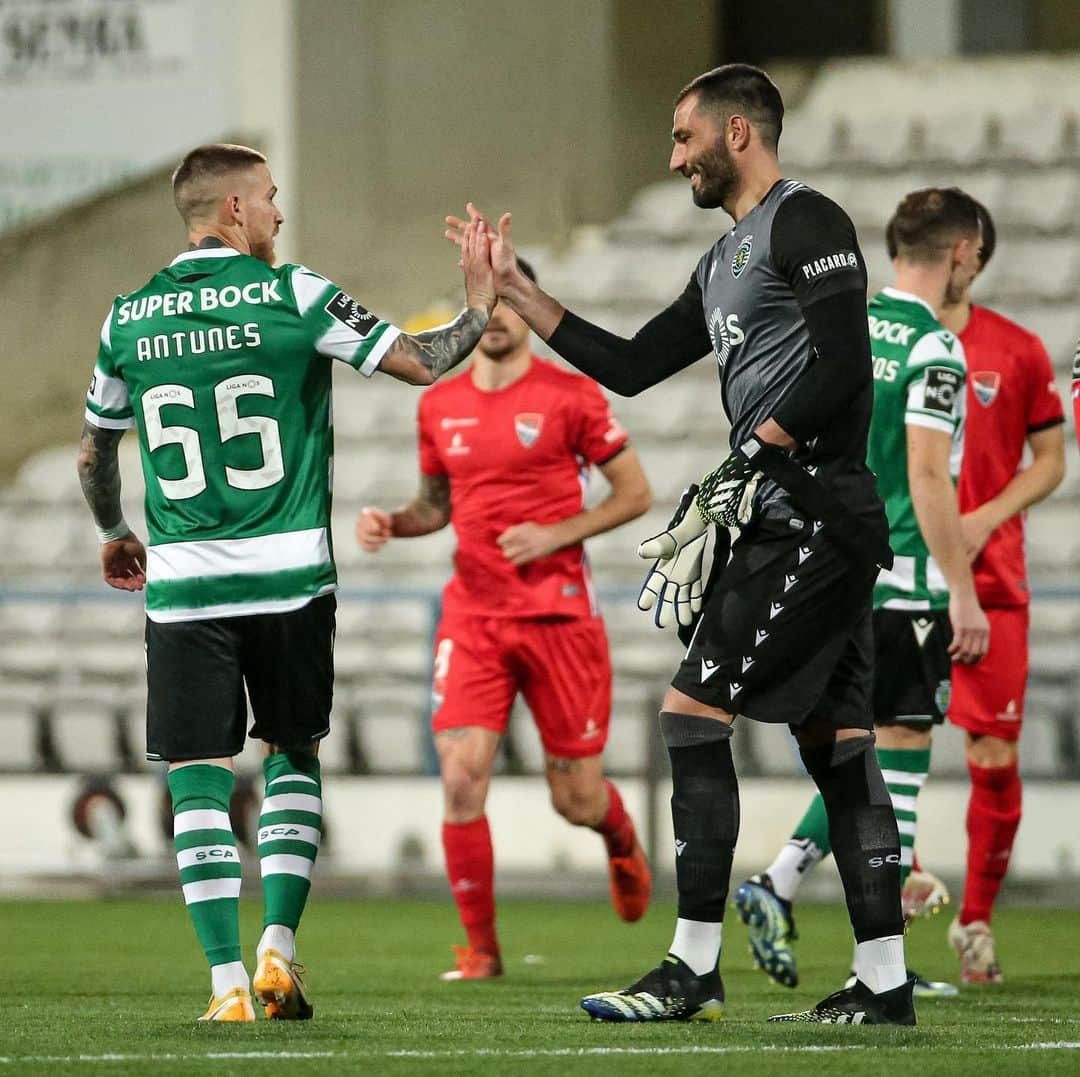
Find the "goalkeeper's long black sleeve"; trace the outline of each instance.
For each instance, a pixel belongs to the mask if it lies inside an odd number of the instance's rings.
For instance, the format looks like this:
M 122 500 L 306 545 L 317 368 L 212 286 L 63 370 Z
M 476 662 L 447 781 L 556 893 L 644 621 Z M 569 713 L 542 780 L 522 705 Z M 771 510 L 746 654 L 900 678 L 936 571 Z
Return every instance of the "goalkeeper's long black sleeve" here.
M 772 416 L 778 424 L 800 444 L 805 444 L 831 427 L 837 418 L 867 394 L 872 394 L 872 366 L 864 294 L 855 290 L 848 290 L 818 300 L 802 308 L 814 354 L 810 363 L 781 400 Z
M 701 293 L 694 277 L 678 299 L 644 326 L 630 339 L 623 338 L 581 318 L 567 310 L 547 343 L 567 361 L 605 387 L 622 396 L 633 396 L 662 381 L 693 363 L 711 350 L 711 342 L 704 321 Z

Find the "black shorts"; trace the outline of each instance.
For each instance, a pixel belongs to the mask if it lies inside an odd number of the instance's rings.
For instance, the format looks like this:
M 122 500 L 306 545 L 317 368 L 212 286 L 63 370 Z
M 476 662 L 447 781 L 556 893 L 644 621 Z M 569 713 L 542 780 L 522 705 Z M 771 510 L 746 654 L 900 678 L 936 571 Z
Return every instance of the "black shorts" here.
M 304 747 L 328 734 L 333 690 L 333 647 L 337 598 L 332 594 L 318 597 L 292 612 L 229 617 L 171 623 L 146 622 L 147 701 L 147 759 L 178 761 L 235 756 L 243 750 L 247 717 L 245 684 L 255 720 L 247 736 L 290 748 Z
M 764 517 L 742 532 L 706 603 L 700 622 L 672 686 L 699 702 L 762 722 L 799 726 L 816 717 L 826 718 L 838 728 L 873 728 L 871 599 L 877 566 L 853 558 L 828 537 L 828 528 L 802 521 Z
M 951 680 L 951 659 L 947 651 L 953 636 L 947 611 L 914 611 L 882 609 L 873 611 L 873 624 L 875 663 L 874 691 L 873 695 L 875 724 L 924 726 L 943 723 L 949 703 Z

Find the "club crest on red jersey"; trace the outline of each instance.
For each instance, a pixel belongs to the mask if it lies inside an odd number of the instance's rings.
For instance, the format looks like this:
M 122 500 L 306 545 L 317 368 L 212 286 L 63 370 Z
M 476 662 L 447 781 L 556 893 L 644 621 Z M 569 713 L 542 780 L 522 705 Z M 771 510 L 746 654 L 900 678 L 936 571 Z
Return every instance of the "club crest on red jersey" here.
M 1000 388 L 1001 376 L 999 372 L 983 371 L 972 373 L 972 387 L 976 397 L 981 405 L 988 407 L 994 402 Z
M 518 413 L 514 418 L 515 431 L 520 442 L 526 448 L 530 448 L 534 445 L 541 433 L 544 416 L 540 413 Z

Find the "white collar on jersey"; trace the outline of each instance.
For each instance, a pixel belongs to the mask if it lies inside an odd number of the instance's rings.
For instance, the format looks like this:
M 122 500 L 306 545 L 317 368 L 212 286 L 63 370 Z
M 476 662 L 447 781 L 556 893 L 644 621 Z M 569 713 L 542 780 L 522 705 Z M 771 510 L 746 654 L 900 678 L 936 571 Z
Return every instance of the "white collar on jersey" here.
M 924 307 L 937 320 L 937 315 L 932 306 L 921 298 L 911 293 L 889 286 L 882 288 L 882 293 L 894 299 L 915 303 Z
M 239 256 L 242 252 L 230 247 L 214 247 L 210 248 L 199 248 L 182 252 L 171 261 L 169 265 L 174 265 L 185 260 Z

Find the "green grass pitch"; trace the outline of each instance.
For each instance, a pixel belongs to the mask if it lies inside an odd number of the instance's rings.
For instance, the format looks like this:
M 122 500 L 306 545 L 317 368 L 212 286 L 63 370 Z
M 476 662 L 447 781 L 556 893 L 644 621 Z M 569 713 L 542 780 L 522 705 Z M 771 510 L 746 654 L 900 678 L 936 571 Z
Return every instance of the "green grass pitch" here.
M 639 925 L 622 925 L 605 904 L 504 901 L 499 912 L 507 974 L 500 982 L 442 984 L 437 979 L 460 935 L 450 902 L 313 901 L 299 939 L 317 1015 L 308 1023 L 259 1022 L 248 1026 L 196 1025 L 208 992 L 206 973 L 178 895 L 173 901 L 0 902 L 4 944 L 0 1074 L 152 1074 L 156 1075 L 345 1074 L 678 1074 L 894 1074 L 913 1077 L 962 1074 L 1080 1074 L 1080 911 L 1003 909 L 994 925 L 1008 982 L 999 988 L 966 988 L 959 999 L 921 1002 L 917 1029 L 766 1025 L 768 1014 L 808 1006 L 840 985 L 851 950 L 844 911 L 836 907 L 805 906 L 799 910 L 801 984 L 794 992 L 776 986 L 750 968 L 743 926 L 729 916 L 723 963 L 728 1000 L 725 1021 L 711 1025 L 615 1025 L 590 1022 L 576 1004 L 583 992 L 626 985 L 659 959 L 670 939 L 674 909 L 659 903 Z M 947 916 L 916 924 L 909 936 L 909 962 L 933 979 L 955 975 L 955 962 L 944 941 Z M 243 905 L 244 939 L 250 961 L 260 927 L 258 906 Z

